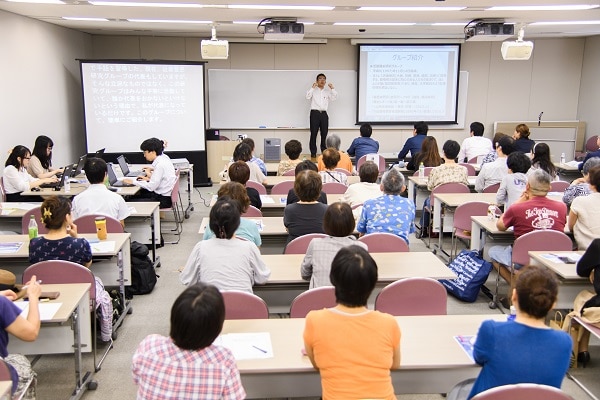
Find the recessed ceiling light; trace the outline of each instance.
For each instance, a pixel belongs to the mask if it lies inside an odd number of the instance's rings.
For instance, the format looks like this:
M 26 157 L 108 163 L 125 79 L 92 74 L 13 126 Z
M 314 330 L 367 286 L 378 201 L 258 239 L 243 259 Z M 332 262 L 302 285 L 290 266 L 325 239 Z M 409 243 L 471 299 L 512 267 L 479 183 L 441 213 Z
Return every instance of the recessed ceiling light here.
M 585 5 L 535 5 L 513 6 L 493 6 L 485 9 L 488 11 L 568 11 L 587 10 L 596 8 L 600 7 L 600 5 L 596 4 L 592 5 L 588 5 L 584 4 Z
M 600 24 L 600 20 L 592 20 L 588 21 L 556 21 L 536 22 L 530 23 L 527 25 L 595 25 Z
M 468 23 L 464 22 L 439 22 L 437 23 L 433 23 L 429 25 L 436 26 L 464 26 Z
M 359 11 L 460 11 L 465 9 L 468 7 L 446 7 L 416 6 L 412 7 L 392 6 L 364 6 L 357 9 Z
M 235 24 L 246 24 L 253 25 L 257 25 L 262 21 L 232 21 L 234 25 Z M 312 22 L 298 21 L 296 22 L 301 23 L 304 25 L 313 25 L 316 23 Z
M 149 19 L 127 19 L 127 21 L 132 22 L 153 23 L 170 23 L 191 24 L 211 24 L 214 22 L 210 21 L 188 20 L 171 20 L 167 19 L 163 20 Z
M 78 21 L 93 21 L 104 22 L 108 22 L 109 20 L 105 18 L 83 17 L 64 17 L 60 17 L 65 20 Z
M 10 2 L 25 3 L 45 4 L 58 4 L 62 5 L 66 4 L 65 2 L 58 0 L 6 0 Z
M 409 26 L 416 25 L 416 23 L 412 23 L 384 22 L 337 22 L 332 25 L 349 26 Z
M 330 6 L 321 6 L 287 5 L 228 5 L 228 8 L 233 9 L 246 9 L 269 10 L 304 10 L 325 11 L 329 11 L 334 9 L 336 7 Z
M 204 6 L 200 4 L 188 3 L 165 3 L 131 2 L 107 1 L 94 1 L 92 0 L 87 3 L 97 6 L 105 6 L 128 7 L 146 7 L 169 8 L 201 8 Z

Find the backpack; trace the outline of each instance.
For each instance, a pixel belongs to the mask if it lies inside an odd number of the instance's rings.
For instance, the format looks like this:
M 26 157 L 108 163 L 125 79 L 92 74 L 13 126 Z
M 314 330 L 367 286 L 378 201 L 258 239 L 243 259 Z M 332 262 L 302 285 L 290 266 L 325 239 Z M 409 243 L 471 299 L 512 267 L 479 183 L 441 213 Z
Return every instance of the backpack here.
M 133 241 L 131 244 L 131 269 L 132 279 L 131 286 L 126 287 L 126 293 L 128 297 L 135 295 L 147 294 L 151 292 L 156 284 L 158 276 L 155 273 L 153 264 L 148 255 L 149 251 L 146 245 Z

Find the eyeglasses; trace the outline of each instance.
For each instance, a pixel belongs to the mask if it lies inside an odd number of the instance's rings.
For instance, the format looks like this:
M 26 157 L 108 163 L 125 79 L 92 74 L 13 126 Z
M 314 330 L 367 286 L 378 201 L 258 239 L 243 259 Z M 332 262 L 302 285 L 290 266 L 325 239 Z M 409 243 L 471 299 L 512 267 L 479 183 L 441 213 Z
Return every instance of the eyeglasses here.
M 24 159 L 28 159 L 27 160 L 32 158 L 30 157 L 24 157 Z

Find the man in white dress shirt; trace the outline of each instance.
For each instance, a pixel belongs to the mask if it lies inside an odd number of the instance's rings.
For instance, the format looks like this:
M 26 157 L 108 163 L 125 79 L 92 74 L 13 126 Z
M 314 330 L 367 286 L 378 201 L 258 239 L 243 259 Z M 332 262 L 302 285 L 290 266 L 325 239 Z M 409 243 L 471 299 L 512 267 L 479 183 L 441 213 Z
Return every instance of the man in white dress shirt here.
M 470 137 L 465 139 L 462 143 L 458 157 L 458 162 L 467 162 L 473 158 L 486 155 L 494 149 L 490 139 L 483 137 L 484 129 L 484 125 L 479 122 L 473 122 L 470 126 Z
M 495 161 L 483 164 L 479 173 L 476 178 L 475 189 L 478 192 L 483 192 L 483 190 L 489 186 L 499 183 L 501 183 L 505 176 L 508 175 L 507 156 L 514 151 L 514 139 L 505 135 L 498 140 L 496 149 L 497 157 Z
M 87 189 L 73 198 L 72 209 L 73 220 L 85 215 L 98 214 L 107 216 L 118 219 L 124 227 L 124 221 L 131 213 L 127 205 L 122 196 L 109 190 L 104 183 L 107 176 L 107 164 L 102 158 L 88 158 L 84 167 L 85 173 L 90 185 Z
M 316 161 L 317 150 L 316 139 L 320 128 L 321 132 L 321 140 L 320 147 L 321 151 L 326 150 L 326 138 L 328 131 L 328 116 L 327 111 L 329 102 L 337 99 L 337 92 L 334 88 L 333 84 L 329 83 L 326 88 L 326 76 L 321 73 L 317 75 L 316 80 L 306 94 L 306 98 L 311 101 L 310 112 L 310 144 L 309 144 L 312 160 Z
M 132 198 L 132 201 L 156 201 L 160 202 L 160 208 L 168 208 L 172 206 L 171 193 L 174 187 L 178 183 L 175 173 L 175 169 L 169 157 L 163 154 L 164 146 L 163 142 L 156 138 L 151 138 L 143 141 L 140 147 L 146 160 L 152 163 L 150 167 L 144 167 L 145 176 L 139 176 L 135 179 L 127 178 L 123 179 L 124 183 L 133 184 L 140 187 L 141 189 L 136 196 Z

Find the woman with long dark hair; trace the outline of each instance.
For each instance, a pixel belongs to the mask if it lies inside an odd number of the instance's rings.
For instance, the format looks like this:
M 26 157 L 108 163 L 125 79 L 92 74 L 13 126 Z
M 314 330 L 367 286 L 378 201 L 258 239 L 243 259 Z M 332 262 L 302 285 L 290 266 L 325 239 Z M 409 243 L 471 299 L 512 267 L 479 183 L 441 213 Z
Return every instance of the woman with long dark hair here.
M 418 170 L 421 162 L 426 167 L 436 167 L 442 164 L 442 160 L 436 139 L 432 136 L 427 136 L 423 141 L 420 152 L 416 154 L 414 158 L 407 165 L 407 169 L 412 170 Z
M 52 139 L 47 136 L 41 135 L 36 138 L 32 154 L 27 170 L 29 174 L 36 178 L 47 178 L 63 172 L 63 169 L 56 169 L 52 168 L 52 151 L 54 143 L 53 143 Z
M 27 147 L 20 145 L 16 145 L 11 151 L 6 161 L 3 176 L 3 184 L 6 195 L 6 202 L 40 202 L 44 200 L 38 196 L 22 196 L 21 193 L 40 186 L 45 183 L 56 182 L 57 178 L 54 176 L 46 178 L 37 179 L 30 175 L 27 170 L 31 157 L 31 153 Z
M 557 177 L 557 172 L 556 168 L 551 160 L 550 155 L 550 150 L 549 146 L 545 143 L 540 142 L 534 145 L 532 151 L 533 156 L 532 161 L 532 169 L 541 169 L 547 172 L 551 176 L 554 181 Z

